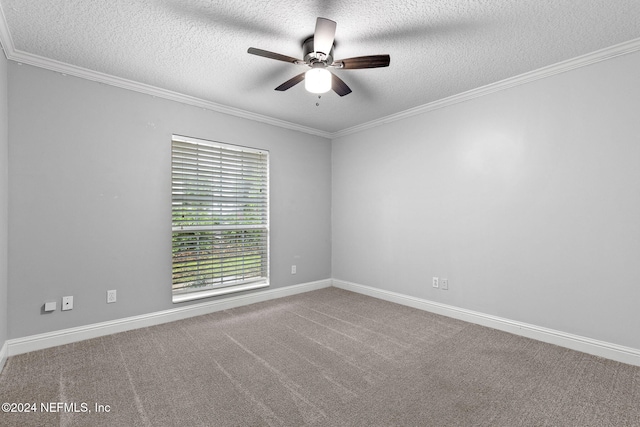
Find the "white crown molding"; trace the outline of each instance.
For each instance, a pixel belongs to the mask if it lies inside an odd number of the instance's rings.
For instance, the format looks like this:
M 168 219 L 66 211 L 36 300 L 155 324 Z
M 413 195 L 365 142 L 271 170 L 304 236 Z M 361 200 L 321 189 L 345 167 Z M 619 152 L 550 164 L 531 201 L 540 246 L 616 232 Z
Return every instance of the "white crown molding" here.
M 227 106 L 195 97 L 164 89 L 145 84 L 72 65 L 37 55 L 21 51 L 15 48 L 2 7 L 0 5 L 0 41 L 7 59 L 13 61 L 46 69 L 63 74 L 77 77 L 169 100 L 263 123 L 330 139 L 331 133 L 313 128 L 236 108 Z
M 352 134 L 387 123 L 396 121 L 459 103 L 524 84 L 586 66 L 640 50 L 640 38 L 625 42 L 590 53 L 529 72 L 458 94 L 400 112 L 332 133 L 330 138 L 335 139 Z
M 227 106 L 195 97 L 79 67 L 21 51 L 15 48 L 2 7 L 0 5 L 0 42 L 3 46 L 6 57 L 10 60 L 114 86 L 226 114 L 330 139 L 335 139 L 372 128 L 383 124 L 414 116 L 524 84 L 640 50 L 640 38 L 625 42 L 574 58 L 458 94 L 335 132 L 328 132 L 236 108 Z
M 332 283 L 331 279 L 323 280 L 229 297 L 222 299 L 200 303 L 147 314 L 98 323 L 8 340 L 0 353 L 0 357 L 5 356 L 9 357 L 29 352 L 127 331 L 162 324 L 251 304 L 289 296 L 329 287 Z
M 13 40 L 9 31 L 8 23 L 7 23 L 3 8 L 0 4 L 0 43 L 4 52 L 6 58 L 9 59 L 8 50 L 13 50 L 14 46 Z
M 636 349 L 555 330 L 499 317 L 427 300 L 337 279 L 332 279 L 333 286 L 339 288 L 418 309 L 503 331 L 593 355 L 636 366 L 640 366 L 640 349 Z
M 5 365 L 6 360 L 8 356 L 8 345 L 5 341 L 0 349 L 0 373 L 1 373 Z
M 188 105 L 206 109 L 275 126 L 331 139 L 331 133 L 285 121 L 271 117 L 224 105 L 191 96 L 126 79 L 91 70 L 86 69 L 10 48 L 5 50 L 8 59 L 22 64 L 26 64 L 77 77 L 157 97 L 182 103 Z

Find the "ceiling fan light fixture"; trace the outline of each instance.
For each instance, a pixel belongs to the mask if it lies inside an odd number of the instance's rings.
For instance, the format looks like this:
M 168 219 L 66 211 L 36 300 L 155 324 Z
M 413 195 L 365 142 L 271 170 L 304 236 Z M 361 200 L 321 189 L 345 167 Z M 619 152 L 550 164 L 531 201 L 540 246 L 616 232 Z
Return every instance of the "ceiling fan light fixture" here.
M 357 69 L 388 67 L 390 63 L 390 58 L 389 54 L 381 55 L 372 55 L 349 58 L 335 61 L 333 55 L 335 44 L 336 23 L 328 19 L 318 17 L 316 21 L 316 28 L 313 36 L 307 38 L 302 44 L 303 60 L 277 53 L 250 47 L 247 53 L 296 65 L 305 65 L 312 68 L 308 71 L 298 74 L 274 89 L 278 91 L 285 91 L 305 80 L 305 87 L 307 91 L 317 94 L 321 94 L 332 90 L 341 97 L 347 95 L 352 92 L 348 85 L 336 75 L 329 72 L 326 68 Z
M 313 68 L 305 73 L 305 89 L 312 93 L 325 93 L 331 90 L 332 84 L 332 75 L 327 69 L 323 68 Z

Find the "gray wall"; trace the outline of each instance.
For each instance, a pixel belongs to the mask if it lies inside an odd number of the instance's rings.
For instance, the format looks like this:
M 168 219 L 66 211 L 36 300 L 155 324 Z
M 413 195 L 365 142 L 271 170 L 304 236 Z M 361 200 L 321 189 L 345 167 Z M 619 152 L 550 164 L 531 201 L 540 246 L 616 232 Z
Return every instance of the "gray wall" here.
M 332 141 L 140 94 L 11 62 L 0 62 L 0 236 L 0 311 L 11 296 L 8 318 L 0 314 L 0 341 L 172 308 L 170 289 L 170 213 L 169 140 L 172 133 L 264 148 L 271 150 L 271 275 L 273 288 L 332 277 L 640 349 L 640 319 L 636 308 L 640 295 L 640 167 L 640 87 L 637 83 L 640 53 L 634 53 L 362 132 Z M 70 312 L 40 313 L 43 302 L 74 294 L 76 307 Z M 430 276 L 449 277 L 450 291 L 432 289 Z M 106 289 L 118 289 L 118 304 L 105 304 Z M 8 125 L 5 89 L 8 65 Z M 290 264 L 298 265 L 298 275 L 289 275 Z
M 222 114 L 28 66 L 9 62 L 9 117 L 10 133 L 9 220 L 11 231 L 9 238 L 9 339 L 173 308 L 171 300 L 170 163 L 170 139 L 172 133 L 270 150 L 271 230 L 271 288 L 330 278 L 331 144 L 326 139 Z M 41 309 L 45 301 L 59 301 L 64 295 L 74 295 L 73 311 L 42 314 Z M 117 289 L 118 303 L 106 305 L 107 289 Z M 296 263 L 297 275 L 290 275 L 290 265 Z
M 640 51 L 575 70 L 334 140 L 332 154 L 332 255 L 335 278 L 635 348 L 640 348 L 640 152 L 640 87 L 638 79 Z M 450 290 L 444 292 L 431 287 L 431 276 L 448 277 Z
M 7 266 L 8 256 L 8 149 L 9 145 L 8 140 L 8 115 L 7 74 L 7 61 L 2 51 L 0 54 L 0 350 L 7 340 L 8 319 L 7 306 L 8 280 Z

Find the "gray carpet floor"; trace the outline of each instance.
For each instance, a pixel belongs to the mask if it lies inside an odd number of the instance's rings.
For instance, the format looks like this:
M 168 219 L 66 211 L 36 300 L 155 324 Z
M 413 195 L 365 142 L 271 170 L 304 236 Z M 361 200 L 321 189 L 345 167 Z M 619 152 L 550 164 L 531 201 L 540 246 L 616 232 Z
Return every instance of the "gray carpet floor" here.
M 131 331 L 11 357 L 0 376 L 0 402 L 37 403 L 37 413 L 0 413 L 1 426 L 426 426 L 640 426 L 640 368 L 627 365 L 334 288 L 330 288 L 143 329 Z M 42 412 L 40 404 L 50 402 L 59 412 Z M 58 408 L 57 401 L 77 406 Z M 96 403 L 109 411 L 96 412 Z

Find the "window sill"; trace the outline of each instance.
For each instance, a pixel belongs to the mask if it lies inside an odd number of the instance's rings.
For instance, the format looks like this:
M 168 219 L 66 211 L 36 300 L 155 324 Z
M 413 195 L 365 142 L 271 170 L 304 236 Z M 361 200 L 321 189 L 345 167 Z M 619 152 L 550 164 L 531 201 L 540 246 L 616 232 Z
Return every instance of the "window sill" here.
M 203 291 L 186 293 L 185 294 L 173 295 L 172 303 L 180 303 L 193 300 L 206 298 L 223 295 L 257 289 L 264 288 L 269 286 L 269 282 L 262 282 L 258 283 L 254 283 L 231 286 Z

